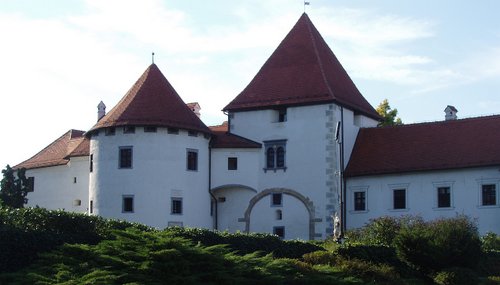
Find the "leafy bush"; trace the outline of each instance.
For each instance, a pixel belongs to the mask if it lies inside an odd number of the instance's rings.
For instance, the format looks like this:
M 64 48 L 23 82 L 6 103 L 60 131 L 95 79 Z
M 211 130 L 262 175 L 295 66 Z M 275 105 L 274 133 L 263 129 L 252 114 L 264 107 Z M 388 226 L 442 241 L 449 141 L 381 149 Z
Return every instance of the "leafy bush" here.
M 34 261 L 37 257 L 38 253 L 54 249 L 56 247 L 65 243 L 74 243 L 95 244 L 104 239 L 109 237 L 113 230 L 133 227 L 143 230 L 152 230 L 145 226 L 122 221 L 108 220 L 95 216 L 90 216 L 83 214 L 65 212 L 60 210 L 52 211 L 40 208 L 25 208 L 15 209 L 3 206 L 0 206 L 0 253 L 0 272 L 16 270 Z
M 486 233 L 481 239 L 482 243 L 482 247 L 484 251 L 500 251 L 500 236 L 495 233 L 491 232 Z
M 478 277 L 475 272 L 467 268 L 460 268 L 454 267 L 456 268 L 452 268 L 446 269 L 438 273 L 434 278 L 434 283 L 441 285 L 463 285 L 478 284 Z
M 301 258 L 304 254 L 324 249 L 321 247 L 312 243 L 296 240 L 282 240 L 278 237 L 274 235 L 258 233 L 238 233 L 218 232 L 213 230 L 194 228 L 171 227 L 164 230 L 168 235 L 175 237 L 182 237 L 196 242 L 206 246 L 221 244 L 227 244 L 230 249 L 236 251 L 240 254 L 248 254 L 256 251 L 260 251 L 266 254 L 272 253 L 275 258 Z
M 362 228 L 350 230 L 346 233 L 347 241 L 350 243 L 362 243 L 367 245 L 371 245 L 392 246 L 395 239 L 401 228 L 413 224 L 418 224 L 423 223 L 422 217 L 412 216 L 393 217 L 387 216 L 383 216 L 378 218 L 372 219 Z
M 414 268 L 423 272 L 441 271 L 445 268 L 452 267 L 462 267 L 475 268 L 481 257 L 481 244 L 478 232 L 475 223 L 465 216 L 456 216 L 458 217 L 447 219 L 441 219 L 429 222 L 409 224 L 401 228 L 394 242 L 398 257 Z

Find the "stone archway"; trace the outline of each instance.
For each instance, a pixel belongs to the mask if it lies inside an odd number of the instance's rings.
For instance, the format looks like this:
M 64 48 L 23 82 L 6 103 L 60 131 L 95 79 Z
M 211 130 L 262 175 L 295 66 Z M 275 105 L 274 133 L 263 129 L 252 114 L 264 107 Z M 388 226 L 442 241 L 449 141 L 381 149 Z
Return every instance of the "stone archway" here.
M 244 214 L 244 217 L 239 219 L 240 222 L 245 222 L 245 232 L 249 234 L 250 228 L 250 218 L 253 207 L 263 198 L 274 193 L 280 193 L 288 195 L 294 197 L 303 203 L 309 215 L 309 239 L 313 240 L 315 236 L 315 222 L 321 222 L 322 219 L 314 218 L 314 206 L 312 201 L 298 192 L 290 189 L 284 188 L 270 188 L 263 191 L 254 196 L 249 202 L 249 204 Z

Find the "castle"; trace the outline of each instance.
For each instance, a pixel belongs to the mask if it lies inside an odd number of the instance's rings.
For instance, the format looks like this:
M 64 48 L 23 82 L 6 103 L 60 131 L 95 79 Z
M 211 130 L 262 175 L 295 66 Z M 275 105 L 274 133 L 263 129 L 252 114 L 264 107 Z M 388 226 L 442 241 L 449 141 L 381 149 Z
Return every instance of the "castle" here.
M 361 227 L 371 219 L 382 216 L 420 215 L 427 220 L 464 214 L 476 219 L 481 233 L 489 231 L 500 233 L 500 116 L 456 119 L 457 110 L 451 106 L 446 107 L 446 121 L 377 128 L 380 116 L 361 94 L 305 12 L 245 89 L 223 108 L 229 120 L 218 126 L 207 127 L 200 119 L 200 106 L 196 103 L 185 104 L 155 64 L 150 65 L 115 107 L 107 113 L 102 102 L 98 105 L 98 121 L 89 131 L 70 130 L 34 156 L 15 167 L 25 167 L 34 187 L 28 196 L 28 205 L 79 212 L 143 223 L 154 227 L 181 226 L 198 227 L 230 231 L 273 233 L 287 239 L 326 239 L 334 232 L 333 217 L 338 215 L 341 229 Z

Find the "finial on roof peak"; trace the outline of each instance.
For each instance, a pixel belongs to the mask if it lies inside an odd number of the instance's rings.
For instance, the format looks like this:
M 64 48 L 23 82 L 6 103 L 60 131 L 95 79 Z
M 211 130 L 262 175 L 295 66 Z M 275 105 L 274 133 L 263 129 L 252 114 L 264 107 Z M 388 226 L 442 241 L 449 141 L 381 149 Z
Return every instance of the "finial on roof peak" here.
M 152 53 L 152 64 L 154 64 L 154 57 L 155 53 L 153 51 Z
M 304 14 L 306 14 L 306 6 L 310 5 L 310 1 L 304 1 Z

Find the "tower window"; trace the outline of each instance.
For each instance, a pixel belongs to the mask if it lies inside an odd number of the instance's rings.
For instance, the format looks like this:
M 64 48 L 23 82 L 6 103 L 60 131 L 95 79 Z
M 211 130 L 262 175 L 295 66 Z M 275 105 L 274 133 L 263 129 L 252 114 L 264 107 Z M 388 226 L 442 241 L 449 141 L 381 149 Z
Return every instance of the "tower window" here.
M 120 147 L 119 150 L 119 168 L 122 169 L 127 169 L 132 168 L 133 150 L 131 146 L 129 147 Z
M 178 215 L 182 214 L 183 211 L 182 198 L 171 198 L 171 214 L 178 214 Z
M 276 235 L 282 239 L 284 239 L 285 235 L 285 228 L 282 226 L 276 226 L 278 227 L 273 227 L 273 234 Z
M 265 158 L 266 166 L 264 169 L 265 171 L 270 170 L 275 170 L 279 169 L 286 170 L 286 140 L 276 140 L 272 141 L 264 141 L 265 147 Z
M 396 189 L 394 190 L 393 191 L 393 209 L 406 209 L 406 189 Z
M 438 202 L 438 208 L 442 208 L 451 207 L 451 194 L 450 187 L 439 187 L 437 188 Z
M 365 211 L 366 209 L 366 192 L 364 191 L 358 191 L 354 192 L 354 210 L 357 211 Z
M 135 126 L 124 126 L 123 129 L 123 133 L 126 134 L 130 134 L 135 133 Z
M 105 129 L 105 135 L 107 136 L 111 136 L 115 135 L 115 127 L 109 127 Z
M 187 152 L 187 170 L 193 171 L 197 171 L 198 169 L 198 154 L 197 150 L 192 150 L 188 149 Z
M 123 195 L 122 200 L 122 212 L 125 213 L 133 213 L 134 211 L 134 196 L 132 195 Z
M 283 197 L 282 193 L 273 193 L 271 196 L 271 206 L 282 206 L 283 202 L 282 204 Z
M 228 157 L 228 170 L 237 170 L 237 168 L 238 162 L 237 157 Z
M 482 186 L 481 192 L 482 200 L 482 205 L 485 206 L 489 206 L 496 205 L 496 184 L 485 184 L 483 185 Z
M 145 126 L 144 128 L 144 132 L 147 132 L 152 133 L 157 132 L 157 127 L 153 126 Z
M 286 108 L 282 108 L 277 111 L 278 115 L 278 122 L 286 122 L 287 120 L 287 110 Z

